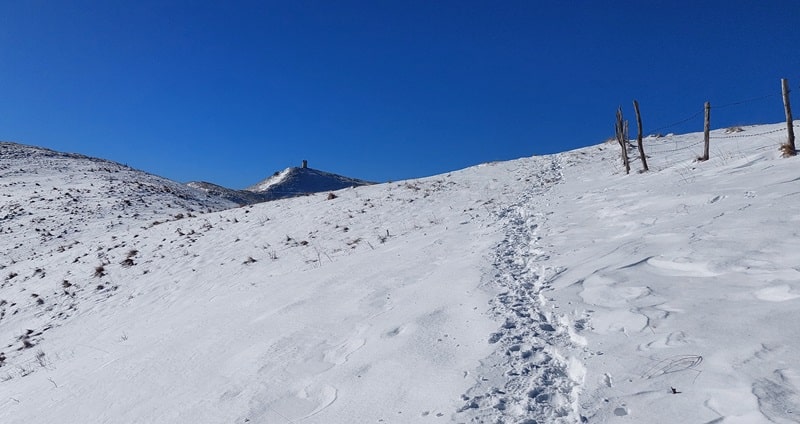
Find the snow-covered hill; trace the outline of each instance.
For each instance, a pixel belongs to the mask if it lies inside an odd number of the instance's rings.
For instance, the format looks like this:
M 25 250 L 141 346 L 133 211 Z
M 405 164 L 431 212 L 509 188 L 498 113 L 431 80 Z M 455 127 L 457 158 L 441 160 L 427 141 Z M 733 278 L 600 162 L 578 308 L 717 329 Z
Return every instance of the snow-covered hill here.
M 124 233 L 191 216 L 227 209 L 236 205 L 174 182 L 109 161 L 12 143 L 0 143 L 0 241 L 2 245 L 0 295 L 0 363 L 12 364 L 26 356 L 26 350 L 45 338 L 45 332 L 77 313 L 89 303 L 111 296 L 118 287 L 100 282 L 96 284 L 80 283 L 74 278 L 91 277 L 101 266 L 108 265 L 110 250 L 123 248 L 127 242 L 114 237 L 102 248 L 97 243 L 98 234 Z M 27 372 L 18 367 L 16 371 L 4 366 L 8 375 Z
M 224 210 L 221 202 L 177 210 L 172 197 L 156 201 L 143 194 L 137 210 L 124 214 L 114 207 L 112 172 L 69 171 L 74 178 L 57 178 L 57 169 L 75 169 L 28 155 L 3 156 L 1 241 L 0 324 L 0 422 L 253 423 L 373 423 L 796 422 L 798 409 L 799 331 L 790 324 L 800 316 L 800 241 L 797 237 L 798 159 L 779 158 L 780 125 L 745 128 L 741 138 L 714 139 L 711 161 L 698 163 L 698 134 L 646 139 L 651 173 L 624 175 L 620 170 L 617 145 L 600 145 L 561 154 L 486 164 L 430 178 L 360 187 Z M 55 192 L 79 193 L 96 203 L 73 212 Z
M 290 167 L 269 177 L 263 181 L 247 188 L 247 190 L 267 195 L 274 199 L 278 199 L 300 195 L 360 186 L 373 184 L 369 182 L 326 172 L 310 168 L 305 167 Z
M 187 183 L 188 186 L 205 192 L 212 196 L 219 197 L 239 204 L 245 205 L 318 193 L 340 190 L 345 188 L 356 187 L 374 184 L 370 182 L 304 167 L 290 167 L 283 170 L 254 185 L 243 190 L 234 190 L 206 182 L 193 182 Z

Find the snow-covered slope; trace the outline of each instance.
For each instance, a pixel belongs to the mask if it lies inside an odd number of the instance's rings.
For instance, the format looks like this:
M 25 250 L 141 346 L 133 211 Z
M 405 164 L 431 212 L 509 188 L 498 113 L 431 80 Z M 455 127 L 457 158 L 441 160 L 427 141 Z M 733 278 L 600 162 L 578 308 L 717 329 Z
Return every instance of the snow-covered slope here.
M 800 242 L 797 237 L 798 158 L 779 159 L 780 126 L 747 127 L 740 138 L 714 139 L 711 161 L 697 163 L 699 134 L 646 139 L 652 172 L 621 174 L 617 146 L 601 145 L 557 155 L 486 164 L 431 178 L 345 189 L 329 197 L 326 193 L 159 221 L 107 212 L 86 213 L 98 217 L 53 243 L 41 237 L 36 225 L 1 222 L 3 281 L 0 285 L 2 353 L 0 371 L 0 422 L 283 423 L 455 422 L 488 423 L 663 422 L 797 422 L 799 333 L 792 324 L 800 315 Z M 32 175 L 5 172 L 3 194 L 26 200 L 25 211 L 53 222 L 69 222 L 72 213 L 47 200 L 32 199 Z M 97 185 L 92 173 L 59 186 L 59 190 Z M 32 168 L 20 157 L 12 168 Z
M 492 244 L 501 236 L 490 215 L 503 203 L 518 196 L 514 188 L 491 177 L 505 166 L 497 163 L 431 179 L 342 190 L 330 201 L 327 193 L 171 220 L 156 225 L 94 226 L 61 241 L 72 248 L 3 263 L 7 272 L 28 278 L 23 282 L 13 277 L 0 295 L 9 298 L 7 314 L 0 323 L 9 341 L 3 351 L 7 358 L 0 370 L 0 422 L 42 421 L 75 422 L 278 422 L 306 417 L 308 422 L 355 422 L 399 416 L 449 417 L 461 404 L 459 396 L 473 384 L 472 371 L 492 348 L 485 340 L 496 324 L 486 313 L 490 293 L 482 290 L 481 266 L 489 264 Z M 47 310 L 55 305 L 53 311 L 72 308 L 66 319 Z M 53 219 L 66 220 L 68 215 L 56 210 Z M 31 240 L 29 249 L 42 249 Z
M 543 294 L 570 325 L 576 347 L 572 352 L 586 370 L 579 405 L 589 422 L 800 423 L 800 327 L 794 324 L 800 319 L 800 177 L 800 158 L 781 159 L 778 146 L 786 140 L 785 124 L 745 127 L 743 132 L 712 131 L 710 161 L 694 162 L 702 152 L 702 133 L 647 140 L 647 152 L 655 172 L 626 176 L 609 174 L 609 162 L 619 163 L 617 146 L 603 146 L 564 154 L 564 180 L 552 192 L 552 209 L 543 235 L 551 261 L 564 269 Z
M 126 241 L 105 237 L 109 245 L 101 247 L 97 242 L 101 234 L 124 233 L 199 214 L 226 209 L 236 205 L 174 182 L 109 161 L 12 143 L 0 143 L 0 243 L 2 251 L 0 258 L 0 331 L 0 363 L 13 364 L 27 357 L 25 351 L 45 338 L 45 332 L 77 313 L 89 304 L 112 295 L 118 287 L 89 280 L 98 268 L 109 264 L 108 251 L 125 247 Z M 16 371 L 4 366 L 8 375 L 27 373 L 18 367 Z

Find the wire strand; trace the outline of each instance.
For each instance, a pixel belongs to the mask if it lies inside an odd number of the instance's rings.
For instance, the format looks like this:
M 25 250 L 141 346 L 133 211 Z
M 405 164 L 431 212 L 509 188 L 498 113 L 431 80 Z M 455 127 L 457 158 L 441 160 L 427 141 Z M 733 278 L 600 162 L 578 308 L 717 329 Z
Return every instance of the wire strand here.
M 654 132 L 673 127 L 687 122 L 692 120 L 701 115 L 704 114 L 704 110 L 701 111 L 690 116 L 686 118 L 680 120 L 673 123 L 658 127 L 652 130 Z
M 721 109 L 739 105 L 752 103 L 763 100 L 783 96 L 780 94 L 770 94 L 768 95 L 762 96 L 729 103 L 713 107 L 716 109 Z

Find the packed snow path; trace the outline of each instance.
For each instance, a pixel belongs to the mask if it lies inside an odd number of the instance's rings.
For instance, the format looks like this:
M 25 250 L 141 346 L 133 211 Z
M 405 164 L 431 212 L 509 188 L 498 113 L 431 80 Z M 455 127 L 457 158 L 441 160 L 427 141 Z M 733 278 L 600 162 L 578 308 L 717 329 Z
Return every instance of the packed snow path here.
M 563 355 L 572 347 L 568 326 L 546 296 L 551 280 L 560 270 L 545 263 L 549 256 L 540 233 L 547 218 L 548 202 L 547 192 L 561 180 L 561 167 L 559 158 L 554 156 L 535 159 L 526 165 L 532 168 L 527 190 L 522 193 L 519 201 L 501 210 L 498 217 L 506 232 L 505 238 L 495 248 L 493 269 L 488 284 L 500 292 L 492 302 L 492 313 L 502 325 L 498 331 L 490 335 L 488 341 L 495 346 L 495 350 L 478 371 L 478 384 L 462 397 L 465 403 L 456 419 L 479 423 L 501 423 L 576 422 L 580 419 L 577 410 L 577 391 L 583 375 L 583 366 L 578 362 Z

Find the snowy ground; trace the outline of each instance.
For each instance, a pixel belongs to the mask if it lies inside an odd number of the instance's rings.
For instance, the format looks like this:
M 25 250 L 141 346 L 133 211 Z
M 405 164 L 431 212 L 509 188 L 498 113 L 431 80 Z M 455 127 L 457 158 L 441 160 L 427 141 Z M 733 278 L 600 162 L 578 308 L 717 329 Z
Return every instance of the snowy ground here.
M 1 159 L 0 268 L 0 422 L 118 423 L 375 423 L 726 422 L 797 422 L 800 408 L 797 316 L 800 299 L 800 242 L 797 237 L 799 160 L 778 158 L 779 133 L 714 140 L 710 162 L 697 163 L 699 134 L 646 140 L 652 172 L 622 175 L 616 146 L 606 144 L 557 155 L 486 164 L 441 176 L 337 191 L 332 200 L 327 193 L 227 210 L 221 202 L 188 191 L 169 201 L 135 185 L 138 175 L 117 179 L 114 192 L 86 200 L 108 175 L 84 170 L 82 178 L 59 177 L 77 165 L 53 167 L 23 158 Z M 118 212 L 133 195 L 142 201 L 136 211 Z M 775 126 L 747 127 L 744 136 L 781 129 Z
M 782 125 L 751 127 L 733 137 L 712 140 L 712 159 L 705 164 L 690 160 L 701 152 L 700 146 L 690 150 L 682 161 L 675 157 L 675 148 L 702 139 L 700 134 L 650 141 L 648 151 L 658 172 L 601 179 L 603 165 L 596 162 L 599 155 L 592 150 L 565 154 L 565 183 L 554 190 L 554 210 L 546 236 L 555 263 L 563 264 L 565 271 L 553 282 L 552 303 L 569 316 L 584 351 L 577 354 L 587 371 L 579 399 L 581 412 L 592 422 L 666 422 L 783 423 L 800 422 L 800 355 L 800 327 L 794 325 L 800 315 L 800 242 L 798 235 L 800 196 L 799 158 L 781 159 L 776 146 L 785 139 L 783 132 L 747 137 L 781 129 Z M 726 137 L 725 131 L 715 131 L 711 136 Z M 662 165 L 657 158 L 666 158 L 674 162 Z

